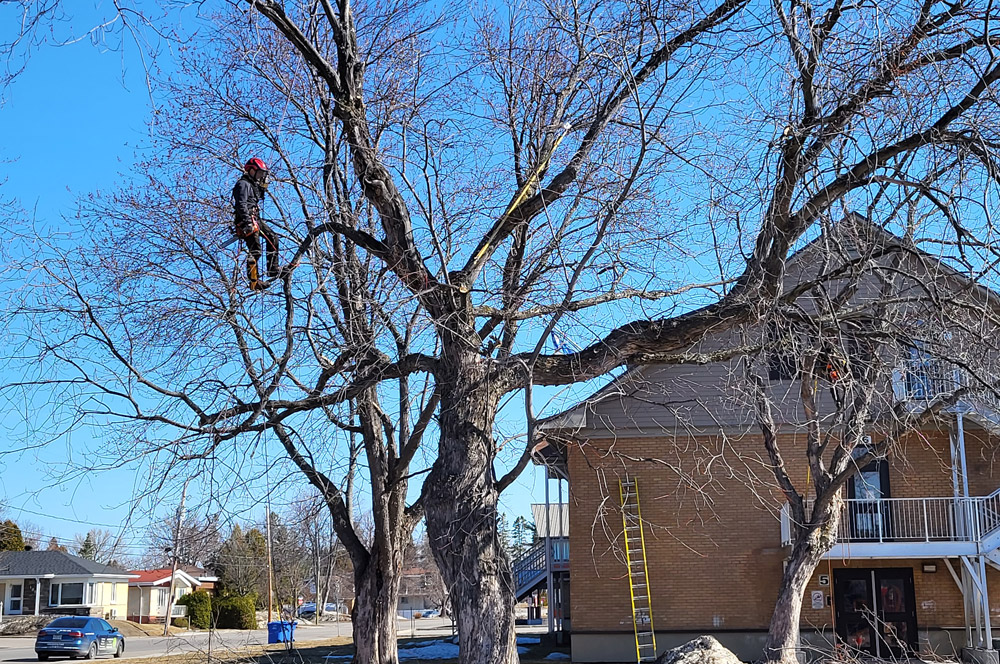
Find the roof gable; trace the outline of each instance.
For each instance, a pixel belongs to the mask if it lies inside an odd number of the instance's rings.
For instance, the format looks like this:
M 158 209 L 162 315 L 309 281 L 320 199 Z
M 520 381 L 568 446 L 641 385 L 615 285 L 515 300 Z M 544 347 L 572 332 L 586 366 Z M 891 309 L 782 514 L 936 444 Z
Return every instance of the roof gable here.
M 162 568 L 150 570 L 134 570 L 128 573 L 133 577 L 130 581 L 130 585 L 166 585 L 170 583 L 171 577 L 171 568 Z M 200 581 L 182 569 L 176 570 L 176 579 L 183 580 L 191 586 L 201 585 Z
M 693 417 L 704 425 L 717 428 L 714 408 L 719 407 L 725 391 L 718 375 L 711 375 L 712 371 L 724 371 L 725 362 L 681 365 L 655 364 L 633 366 L 578 403 L 559 413 L 537 420 L 538 441 L 533 450 L 536 461 L 547 454 L 546 448 L 558 440 L 557 432 L 572 435 L 583 430 L 609 434 L 621 431 L 614 424 L 623 417 L 631 420 L 639 410 L 646 416 L 645 428 L 632 420 L 632 428 L 660 435 L 664 429 L 660 422 L 676 423 Z M 837 262 L 867 257 L 876 261 L 887 254 L 902 254 L 914 275 L 949 283 L 949 290 L 966 292 L 1000 314 L 1000 295 L 949 265 L 943 260 L 917 248 L 906 238 L 898 237 L 857 213 L 848 213 L 845 218 L 825 228 L 820 235 L 797 249 L 787 260 L 782 287 L 786 293 L 821 276 L 825 272 L 837 272 Z M 646 399 L 632 399 L 644 386 L 662 384 L 663 396 L 669 396 L 670 385 L 682 385 L 687 391 L 712 396 L 705 403 L 676 401 L 656 413 Z M 702 352 L 718 350 L 736 341 L 733 337 L 735 331 L 731 330 L 701 338 L 694 346 Z M 753 422 L 731 414 L 729 424 L 742 429 Z M 816 258 L 829 255 L 832 247 L 839 253 L 830 264 Z

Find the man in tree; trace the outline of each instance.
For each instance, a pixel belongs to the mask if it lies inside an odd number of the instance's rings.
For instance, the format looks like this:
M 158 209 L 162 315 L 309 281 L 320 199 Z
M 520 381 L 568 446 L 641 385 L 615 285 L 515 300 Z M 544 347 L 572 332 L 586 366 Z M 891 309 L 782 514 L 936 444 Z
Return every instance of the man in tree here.
M 267 284 L 260 280 L 258 265 L 261 258 L 263 248 L 260 239 L 262 234 L 267 248 L 266 260 L 269 279 L 275 279 L 278 274 L 278 238 L 271 228 L 264 223 L 260 216 L 259 205 L 265 194 L 269 182 L 270 174 L 265 163 L 260 158 L 252 158 L 245 164 L 243 174 L 234 186 L 233 193 L 235 212 L 235 235 L 244 241 L 250 254 L 247 260 L 247 271 L 251 289 L 256 290 L 263 290 Z

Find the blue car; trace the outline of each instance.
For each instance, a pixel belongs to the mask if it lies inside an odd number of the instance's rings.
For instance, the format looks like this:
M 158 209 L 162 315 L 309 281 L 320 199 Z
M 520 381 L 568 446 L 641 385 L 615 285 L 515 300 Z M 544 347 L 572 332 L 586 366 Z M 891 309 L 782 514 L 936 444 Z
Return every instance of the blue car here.
M 121 657 L 125 649 L 125 640 L 118 630 L 102 619 L 87 617 L 63 617 L 55 619 L 38 632 L 34 648 L 39 660 L 46 660 L 52 655 L 66 655 L 72 658 L 82 657 L 93 659 L 100 654 L 109 654 L 117 658 Z

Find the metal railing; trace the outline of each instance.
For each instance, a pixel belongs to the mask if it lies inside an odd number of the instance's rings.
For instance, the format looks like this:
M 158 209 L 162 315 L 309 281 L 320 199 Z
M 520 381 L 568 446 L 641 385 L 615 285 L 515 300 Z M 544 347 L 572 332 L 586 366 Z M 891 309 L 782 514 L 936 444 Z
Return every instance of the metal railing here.
M 952 394 L 966 383 L 966 377 L 962 371 L 949 362 L 921 355 L 923 356 L 907 358 L 892 373 L 893 391 L 897 401 L 932 401 Z
M 837 536 L 837 543 L 863 542 L 980 542 L 985 537 L 1000 529 L 1000 489 L 985 497 L 948 497 L 853 499 L 844 500 Z M 793 541 L 790 507 L 785 503 L 781 513 L 781 535 L 783 546 Z M 806 501 L 806 516 L 812 512 L 812 501 Z
M 541 539 L 514 561 L 512 567 L 516 585 L 519 587 L 535 578 L 546 570 L 545 549 L 545 540 Z M 552 550 L 552 561 L 554 567 L 564 568 L 568 564 L 569 558 L 569 538 L 550 538 Z

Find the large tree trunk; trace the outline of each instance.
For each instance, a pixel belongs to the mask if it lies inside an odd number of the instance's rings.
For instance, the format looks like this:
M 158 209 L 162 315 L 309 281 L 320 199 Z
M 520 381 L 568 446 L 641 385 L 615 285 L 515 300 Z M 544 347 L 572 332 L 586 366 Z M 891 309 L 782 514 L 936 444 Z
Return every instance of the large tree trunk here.
M 377 547 L 373 547 L 368 564 L 360 569 L 355 569 L 355 604 L 351 612 L 353 638 L 355 649 L 353 664 L 398 664 L 397 639 L 397 621 L 396 616 L 399 592 L 399 573 L 393 568 L 398 562 Z
M 765 661 L 769 664 L 798 664 L 797 655 L 799 648 L 801 610 L 805 589 L 823 556 L 834 544 L 839 521 L 840 501 L 834 500 L 827 510 L 823 525 L 800 528 L 796 536 L 796 540 L 787 561 L 770 625 L 765 651 Z
M 426 525 L 431 547 L 450 596 L 459 634 L 460 664 L 514 664 L 518 662 L 514 625 L 514 589 L 510 563 L 498 537 L 496 524 L 498 495 L 493 474 L 494 448 L 492 430 L 500 394 L 488 373 L 487 362 L 472 351 L 445 354 L 446 377 L 439 375 L 439 381 L 449 386 L 441 400 L 440 438 L 438 455 L 429 477 L 425 507 Z

